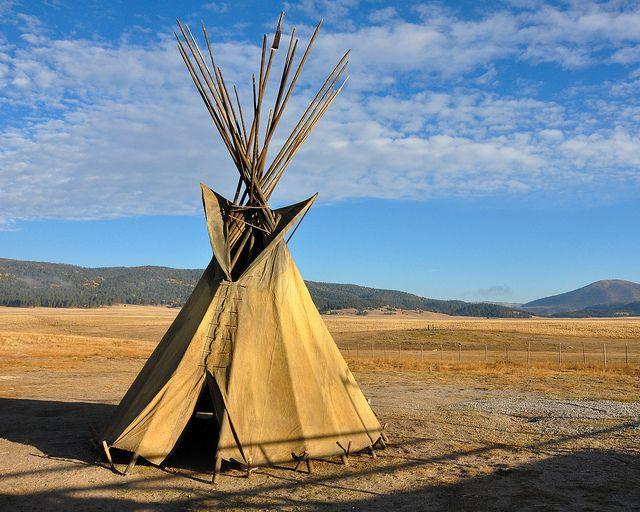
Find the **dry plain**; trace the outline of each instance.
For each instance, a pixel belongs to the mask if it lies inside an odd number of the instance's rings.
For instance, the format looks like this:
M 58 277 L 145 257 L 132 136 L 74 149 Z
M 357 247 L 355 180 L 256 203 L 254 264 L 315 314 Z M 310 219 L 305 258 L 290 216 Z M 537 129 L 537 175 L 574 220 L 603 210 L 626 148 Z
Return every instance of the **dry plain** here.
M 312 475 L 285 468 L 260 469 L 249 479 L 229 469 L 215 486 L 209 485 L 210 461 L 205 453 L 193 459 L 178 458 L 165 470 L 141 464 L 126 478 L 113 473 L 89 450 L 89 427 L 103 424 L 178 310 L 158 307 L 117 307 L 83 310 L 24 309 L 0 308 L 0 510 L 199 510 L 208 508 L 262 510 L 640 510 L 640 319 L 552 320 L 543 319 L 507 320 L 456 318 L 436 314 L 401 312 L 395 314 L 333 315 L 324 317 L 378 415 L 387 423 L 391 443 L 375 460 L 366 455 L 351 456 L 349 468 L 334 461 L 318 462 Z M 603 345 L 608 353 L 604 366 Z

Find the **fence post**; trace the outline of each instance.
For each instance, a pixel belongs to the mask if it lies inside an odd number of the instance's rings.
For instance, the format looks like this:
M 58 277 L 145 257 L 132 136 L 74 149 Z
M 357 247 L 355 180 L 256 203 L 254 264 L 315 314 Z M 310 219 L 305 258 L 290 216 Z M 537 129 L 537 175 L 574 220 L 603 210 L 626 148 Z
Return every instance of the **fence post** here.
M 458 343 L 459 348 L 458 355 L 458 362 L 461 362 L 461 343 Z
M 625 343 L 625 365 L 628 366 L 628 345 L 629 344 Z
M 582 348 L 583 364 L 586 364 L 586 360 L 585 345 L 583 341 L 582 344 Z
M 527 348 L 527 365 L 531 364 L 530 363 L 530 341 L 528 341 Z
M 558 345 L 558 363 L 561 364 L 562 364 L 562 345 L 561 341 Z
M 508 364 L 510 360 L 509 359 L 509 346 L 507 345 L 505 346 L 506 352 L 506 361 Z
M 484 347 L 484 362 L 487 363 L 487 345 L 485 342 Z
M 604 365 L 605 369 L 607 365 L 607 358 L 606 345 L 607 344 L 603 343 L 603 355 Z

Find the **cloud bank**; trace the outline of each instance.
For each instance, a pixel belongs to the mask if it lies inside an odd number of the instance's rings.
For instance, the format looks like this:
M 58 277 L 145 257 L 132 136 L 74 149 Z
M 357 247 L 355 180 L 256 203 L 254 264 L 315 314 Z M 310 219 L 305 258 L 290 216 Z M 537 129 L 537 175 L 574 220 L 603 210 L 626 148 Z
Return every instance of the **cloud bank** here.
M 355 17 L 358 1 L 307 1 L 290 6 L 292 17 L 301 16 L 300 31 L 309 32 L 303 16 L 340 11 L 340 23 L 327 22 L 290 112 L 290 122 L 343 49 L 351 48 L 351 82 L 291 164 L 275 201 L 294 201 L 318 191 L 324 202 L 360 197 L 423 200 L 438 197 L 522 196 L 532 194 L 614 198 L 640 186 L 640 106 L 636 100 L 640 86 L 640 10 L 635 3 L 567 3 L 559 7 L 540 2 L 504 4 L 503 8 L 467 16 L 437 6 L 416 6 L 399 13 L 394 7 L 379 7 Z M 199 210 L 197 183 L 200 179 L 229 194 L 236 174 L 192 85 L 169 33 L 150 34 L 148 42 L 104 41 L 53 34 L 43 20 L 14 11 L 12 25 L 17 37 L 0 39 L 0 137 L 0 223 L 39 218 L 96 219 L 138 215 L 193 214 Z M 244 91 L 259 59 L 253 37 L 226 38 L 215 45 L 226 76 Z

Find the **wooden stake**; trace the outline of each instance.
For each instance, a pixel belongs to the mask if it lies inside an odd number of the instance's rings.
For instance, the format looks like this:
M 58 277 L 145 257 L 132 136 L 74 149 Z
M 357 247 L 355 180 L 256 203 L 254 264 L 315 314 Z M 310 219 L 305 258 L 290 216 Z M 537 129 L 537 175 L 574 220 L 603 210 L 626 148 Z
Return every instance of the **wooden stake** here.
M 388 437 L 385 432 L 388 425 L 388 423 L 384 423 L 382 426 L 382 430 L 380 434 L 382 440 L 386 443 L 388 443 Z
M 376 441 L 377 442 L 373 443 L 373 447 L 379 446 L 382 450 L 386 449 L 386 444 L 381 435 L 380 435 Z
M 220 475 L 222 463 L 222 458 L 218 456 L 215 459 L 215 461 L 214 470 L 211 483 L 215 484 L 218 477 Z
M 336 441 L 336 444 L 342 449 L 344 453 L 341 455 L 341 459 L 343 463 L 345 466 L 349 466 L 348 459 L 348 458 L 350 454 L 351 445 L 351 441 L 349 441 L 346 450 L 345 447 L 338 441 Z
M 110 450 L 105 440 L 102 440 L 102 445 L 104 452 L 111 467 L 114 471 L 117 471 L 113 462 L 110 452 Z
M 134 453 L 129 463 L 124 472 L 124 475 L 126 475 L 132 470 L 136 463 L 139 455 L 136 451 Z

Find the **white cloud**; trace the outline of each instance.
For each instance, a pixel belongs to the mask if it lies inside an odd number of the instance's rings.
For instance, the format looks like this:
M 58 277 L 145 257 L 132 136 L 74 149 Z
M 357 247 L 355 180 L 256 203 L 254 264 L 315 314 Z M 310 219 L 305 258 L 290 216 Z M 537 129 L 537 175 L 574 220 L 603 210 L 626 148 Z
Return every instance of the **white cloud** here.
M 635 41 L 634 14 L 615 10 L 613 5 L 596 4 L 587 9 L 576 4 L 565 12 L 548 6 L 496 12 L 475 21 L 458 19 L 445 9 L 421 9 L 421 22 L 404 22 L 395 11 L 377 12 L 376 25 L 326 30 L 319 41 L 297 97 L 292 100 L 288 121 L 301 111 L 311 88 L 344 48 L 352 47 L 352 81 L 292 164 L 275 199 L 280 202 L 297 200 L 320 190 L 322 200 L 332 201 L 353 197 L 429 199 L 433 197 L 566 191 L 598 186 L 640 185 L 640 107 L 632 101 L 640 83 L 631 73 L 627 82 L 588 89 L 563 101 L 528 96 L 528 89 L 509 96 L 492 92 L 488 86 L 501 78 L 496 66 L 504 59 L 554 60 L 565 66 L 589 64 L 603 48 L 611 48 L 612 59 Z M 196 213 L 199 207 L 197 182 L 202 179 L 226 193 L 231 193 L 236 175 L 179 58 L 174 42 L 165 34 L 146 45 L 51 37 L 36 19 L 20 18 L 24 36 L 20 45 L 0 44 L 0 108 L 18 109 L 25 114 L 0 128 L 0 224 L 7 226 L 12 219 L 50 218 L 105 218 L 131 215 Z M 243 80 L 245 93 L 249 70 L 254 70 L 258 60 L 258 47 L 230 40 L 216 47 L 228 82 Z M 353 2 L 303 2 L 301 9 L 337 9 L 348 14 Z
M 493 285 L 486 288 L 482 288 L 477 290 L 474 295 L 479 298 L 483 300 L 504 300 L 509 297 L 513 296 L 513 290 L 509 286 L 505 285 Z
M 229 11 L 229 6 L 227 2 L 213 1 L 215 2 L 210 2 L 203 5 L 202 8 L 204 10 L 219 14 L 221 13 L 225 13 Z

